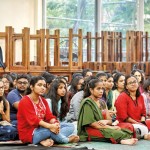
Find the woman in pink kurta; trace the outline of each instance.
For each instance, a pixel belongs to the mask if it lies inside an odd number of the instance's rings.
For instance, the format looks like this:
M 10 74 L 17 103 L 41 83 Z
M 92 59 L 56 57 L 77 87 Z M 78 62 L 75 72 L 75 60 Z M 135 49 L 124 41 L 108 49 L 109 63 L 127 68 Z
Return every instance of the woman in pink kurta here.
M 149 130 L 148 131 L 148 126 L 146 125 L 148 121 L 147 119 L 146 121 L 146 110 L 143 98 L 140 93 L 139 91 L 139 87 L 137 78 L 135 76 L 131 75 L 127 76 L 126 75 L 125 82 L 125 91 L 119 95 L 115 103 L 115 105 L 117 112 L 117 117 L 116 119 L 120 122 L 125 122 L 132 123 L 134 127 L 135 128 L 139 128 L 141 132 L 141 137 L 144 137 L 144 139 L 150 140 L 150 134 L 148 134 Z

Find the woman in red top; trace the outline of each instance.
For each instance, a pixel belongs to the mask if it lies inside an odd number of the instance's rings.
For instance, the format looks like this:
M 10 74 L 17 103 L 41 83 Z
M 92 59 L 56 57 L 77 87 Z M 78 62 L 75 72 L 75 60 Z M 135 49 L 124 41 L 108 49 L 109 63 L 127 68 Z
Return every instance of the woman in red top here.
M 146 111 L 144 101 L 142 96 L 140 93 L 139 88 L 138 81 L 136 77 L 132 75 L 128 75 L 130 76 L 126 76 L 125 81 L 125 91 L 120 94 L 117 99 L 115 103 L 115 106 L 117 111 L 117 115 L 116 119 L 120 122 L 125 122 L 132 123 L 134 127 L 135 128 L 139 128 L 141 132 L 141 137 L 142 137 L 147 140 L 150 140 L 150 134 L 148 134 L 148 128 L 150 127 L 146 126 L 146 123 L 149 121 L 147 120 L 146 119 Z
M 44 78 L 40 76 L 36 76 L 38 77 L 32 77 L 30 84 L 31 93 L 28 95 L 23 97 L 19 104 L 17 116 L 18 122 L 18 127 L 19 137 L 22 142 L 26 143 L 30 143 L 37 144 L 39 143 L 44 146 L 52 146 L 54 142 L 55 141 L 59 143 L 77 142 L 79 140 L 77 136 L 72 136 L 68 138 L 60 133 L 60 125 L 55 116 L 51 113 L 48 105 L 46 100 L 42 97 L 40 96 L 45 93 L 46 89 L 46 83 Z

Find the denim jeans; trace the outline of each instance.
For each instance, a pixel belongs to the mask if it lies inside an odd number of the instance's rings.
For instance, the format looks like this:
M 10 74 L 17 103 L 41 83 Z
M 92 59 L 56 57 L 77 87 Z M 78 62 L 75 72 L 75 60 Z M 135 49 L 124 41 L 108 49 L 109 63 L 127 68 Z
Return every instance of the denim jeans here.
M 6 141 L 11 140 L 15 140 L 17 136 L 17 129 L 12 126 L 6 125 L 8 126 L 4 126 L 0 125 L 0 141 Z
M 60 132 L 59 134 L 55 134 L 48 129 L 41 127 L 36 129 L 33 134 L 33 142 L 31 143 L 36 144 L 37 144 L 46 139 L 50 138 L 54 140 L 54 142 L 61 143 L 68 143 L 69 141 L 69 140 L 68 136 L 72 134 L 74 130 L 74 125 L 70 123 L 69 124 L 67 123 L 60 123 Z
M 12 122 L 11 120 L 11 124 L 15 127 L 17 128 L 18 121 L 17 120 L 13 120 Z
M 65 136 L 68 137 L 69 136 L 74 132 L 75 128 L 73 123 L 61 122 L 60 125 L 60 133 Z

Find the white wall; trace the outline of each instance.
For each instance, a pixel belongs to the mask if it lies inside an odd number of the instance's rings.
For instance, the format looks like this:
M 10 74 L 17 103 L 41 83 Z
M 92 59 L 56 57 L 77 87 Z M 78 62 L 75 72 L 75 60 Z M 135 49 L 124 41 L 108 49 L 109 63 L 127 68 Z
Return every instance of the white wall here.
M 13 26 L 13 27 L 15 30 L 15 32 L 19 32 L 25 27 L 30 27 L 32 33 L 34 33 L 36 29 L 38 29 L 42 27 L 42 14 L 41 16 L 42 10 L 42 0 L 0 0 L 0 32 L 6 31 L 5 30 L 5 26 Z
M 15 33 L 21 33 L 23 28 L 25 27 L 29 27 L 30 28 L 30 32 L 31 34 L 35 34 L 37 29 L 41 29 L 42 27 L 42 0 L 0 0 L 0 32 L 5 32 L 5 27 L 8 26 L 12 26 L 14 29 Z M 17 55 L 16 57 L 16 61 L 21 61 L 22 59 L 21 54 L 22 56 L 22 51 L 19 49 L 22 49 L 22 45 L 20 40 L 20 44 L 18 40 L 18 44 L 16 46 L 15 50 Z M 5 44 L 4 39 L 0 39 L 0 47 L 1 45 L 3 52 L 3 56 L 5 62 Z M 33 45 L 31 48 L 31 54 L 30 56 L 33 61 L 34 58 L 35 48 Z

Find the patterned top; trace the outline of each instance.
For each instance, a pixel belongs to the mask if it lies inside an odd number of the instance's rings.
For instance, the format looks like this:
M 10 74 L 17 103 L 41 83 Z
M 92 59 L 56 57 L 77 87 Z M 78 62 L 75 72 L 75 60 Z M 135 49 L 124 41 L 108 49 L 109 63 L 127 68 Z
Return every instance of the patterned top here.
M 146 109 L 146 113 L 147 117 L 150 117 L 150 94 L 146 92 L 142 93 L 142 95 L 143 96 Z
M 46 114 L 46 110 L 45 106 L 42 101 L 40 97 L 39 98 L 39 102 L 40 103 L 36 104 L 30 99 L 32 102 L 34 106 L 35 111 L 37 116 L 40 120 L 44 120 L 45 114 Z

